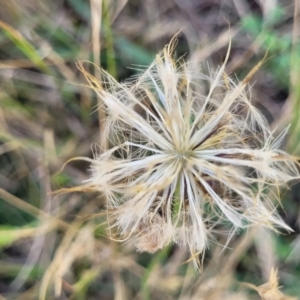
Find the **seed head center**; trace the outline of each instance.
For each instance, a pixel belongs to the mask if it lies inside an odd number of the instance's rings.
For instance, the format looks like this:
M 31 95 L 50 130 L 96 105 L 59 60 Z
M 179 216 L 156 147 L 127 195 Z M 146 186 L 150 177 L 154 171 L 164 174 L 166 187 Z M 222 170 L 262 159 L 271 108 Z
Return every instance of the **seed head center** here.
M 183 162 L 184 162 L 190 157 L 190 153 L 189 153 L 186 151 L 176 151 L 175 155 L 177 159 Z

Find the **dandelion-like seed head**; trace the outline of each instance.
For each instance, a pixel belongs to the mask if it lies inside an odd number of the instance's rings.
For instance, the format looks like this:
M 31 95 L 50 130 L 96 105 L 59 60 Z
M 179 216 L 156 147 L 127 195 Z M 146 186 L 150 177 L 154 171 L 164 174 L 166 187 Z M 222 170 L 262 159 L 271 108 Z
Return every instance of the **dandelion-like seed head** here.
M 274 229 L 278 227 L 289 229 L 276 212 L 272 201 L 279 186 L 299 177 L 295 161 L 286 153 L 278 149 L 287 131 L 274 138 L 262 114 L 251 104 L 247 84 L 254 72 L 255 67 L 242 82 L 237 83 L 225 74 L 224 70 L 229 54 L 229 50 L 224 64 L 216 71 L 206 75 L 191 64 L 173 58 L 174 40 L 156 57 L 152 64 L 137 77 L 126 83 L 118 83 L 106 72 L 102 70 L 103 81 L 101 85 L 80 66 L 90 84 L 102 100 L 107 113 L 107 125 L 105 133 L 110 142 L 110 148 L 94 158 L 90 183 L 98 190 L 105 193 L 108 203 L 108 212 L 113 221 L 112 225 L 122 240 L 133 238 L 139 251 L 154 252 L 173 242 L 189 249 L 196 264 L 198 255 L 204 252 L 215 233 L 219 232 L 221 225 L 232 224 L 232 231 L 255 224 L 259 224 Z

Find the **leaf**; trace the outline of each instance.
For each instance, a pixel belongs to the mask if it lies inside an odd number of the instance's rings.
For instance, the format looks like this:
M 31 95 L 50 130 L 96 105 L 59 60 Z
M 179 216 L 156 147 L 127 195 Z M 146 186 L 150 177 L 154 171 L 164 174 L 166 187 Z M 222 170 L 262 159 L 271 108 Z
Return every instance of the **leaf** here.
M 260 34 L 262 27 L 262 19 L 257 16 L 251 15 L 242 19 L 242 27 L 245 31 L 249 32 L 254 35 L 256 35 L 256 36 Z
M 30 224 L 30 226 L 18 227 L 14 226 L 0 225 L 0 248 L 8 247 L 19 239 L 26 238 L 34 236 L 38 234 L 45 234 L 50 231 L 56 226 L 56 222 L 55 221 L 46 223 L 38 226 L 38 223 L 35 221 Z
M 23 53 L 31 61 L 44 72 L 48 71 L 47 70 L 47 67 L 45 63 L 44 64 L 43 59 L 36 50 L 21 34 L 21 33 L 16 30 L 9 25 L 4 22 L 0 20 L 0 26 L 6 35 Z
M 90 22 L 91 17 L 90 16 L 90 6 L 88 5 L 89 1 L 77 0 L 68 0 L 68 1 L 70 5 L 74 10 L 77 14 L 85 20 L 89 22 Z
M 20 228 L 18 227 L 1 225 L 0 228 L 0 248 L 8 247 L 9 246 L 19 239 L 23 237 L 24 237 L 28 236 L 29 233 L 32 234 L 32 228 Z
M 152 62 L 155 55 L 143 48 L 122 37 L 115 37 L 115 43 L 117 48 L 120 53 L 134 62 L 134 64 L 147 65 L 148 65 Z

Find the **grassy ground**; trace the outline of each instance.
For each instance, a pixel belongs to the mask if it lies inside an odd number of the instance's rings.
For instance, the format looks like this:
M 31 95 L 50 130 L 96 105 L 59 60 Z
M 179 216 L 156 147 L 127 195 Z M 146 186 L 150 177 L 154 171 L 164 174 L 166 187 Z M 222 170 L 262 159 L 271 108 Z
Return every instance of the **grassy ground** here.
M 94 110 L 99 102 L 76 67 L 76 60 L 87 60 L 103 67 L 119 81 L 137 73 L 131 65 L 148 65 L 173 35 L 180 30 L 177 54 L 193 60 L 206 61 L 216 67 L 222 63 L 230 38 L 233 44 L 226 73 L 241 78 L 268 52 L 269 59 L 253 78 L 253 101 L 267 118 L 272 128 L 279 131 L 292 124 L 284 148 L 295 155 L 300 153 L 299 138 L 300 88 L 299 1 L 245 0 L 213 1 L 198 1 L 76 0 L 54 1 L 39 0 L 11 1 L 0 0 L 0 251 L 0 299 L 182 299 L 290 299 L 270 296 L 271 284 L 255 289 L 268 281 L 272 267 L 277 269 L 282 292 L 300 299 L 299 228 L 299 185 L 295 185 L 288 191 L 283 191 L 282 207 L 278 208 L 283 218 L 296 232 L 280 235 L 258 228 L 238 233 L 231 241 L 228 249 L 222 251 L 226 238 L 221 238 L 207 250 L 202 275 L 197 274 L 190 263 L 183 263 L 189 259 L 187 252 L 174 245 L 155 254 L 137 253 L 131 243 L 120 243 L 108 240 L 106 229 L 105 200 L 96 193 L 70 193 L 58 196 L 50 193 L 56 189 L 81 185 L 88 177 L 89 164 L 83 161 L 73 161 L 67 164 L 61 173 L 57 173 L 65 162 L 74 157 L 93 157 L 93 143 L 102 144 L 100 137 L 104 118 L 102 110 Z M 90 72 L 98 76 L 97 69 L 87 64 Z

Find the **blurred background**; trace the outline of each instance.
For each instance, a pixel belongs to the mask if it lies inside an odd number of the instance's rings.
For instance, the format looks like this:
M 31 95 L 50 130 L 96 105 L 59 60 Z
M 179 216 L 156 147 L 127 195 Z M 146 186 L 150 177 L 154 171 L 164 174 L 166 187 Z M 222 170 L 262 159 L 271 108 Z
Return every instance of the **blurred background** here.
M 135 66 L 150 64 L 159 50 L 180 30 L 176 54 L 216 69 L 223 61 L 231 38 L 232 48 L 226 73 L 241 80 L 262 59 L 267 51 L 269 59 L 251 80 L 253 103 L 263 112 L 273 129 L 279 132 L 291 123 L 288 137 L 282 147 L 297 157 L 300 152 L 300 74 L 300 21 L 300 1 L 282 0 L 146 0 L 142 1 L 132 0 L 0 0 L 0 280 L 0 299 L 26 300 L 35 299 L 114 299 L 118 300 L 145 299 L 270 299 L 300 299 L 300 286 L 299 184 L 295 183 L 287 189 L 282 190 L 282 204 L 277 206 L 281 216 L 295 231 L 291 234 L 278 235 L 264 229 L 252 228 L 233 237 L 227 249 L 223 249 L 227 237 L 211 245 L 205 256 L 202 275 L 196 273 L 185 250 L 174 245 L 154 254 L 137 253 L 132 245 L 108 240 L 106 229 L 105 201 L 99 194 L 88 192 L 76 192 L 59 195 L 51 194 L 54 190 L 82 185 L 89 175 L 89 164 L 83 161 L 73 161 L 67 164 L 62 172 L 58 173 L 65 162 L 74 157 L 93 157 L 92 144 L 101 143 L 99 126 L 103 125 L 103 111 L 95 109 L 99 100 L 87 86 L 85 79 L 76 67 L 76 60 L 91 61 L 105 69 L 120 82 L 137 73 Z M 276 293 L 276 276 L 269 278 L 272 267 L 278 269 L 279 285 L 286 296 Z M 93 65 L 87 65 L 90 72 L 99 75 Z

